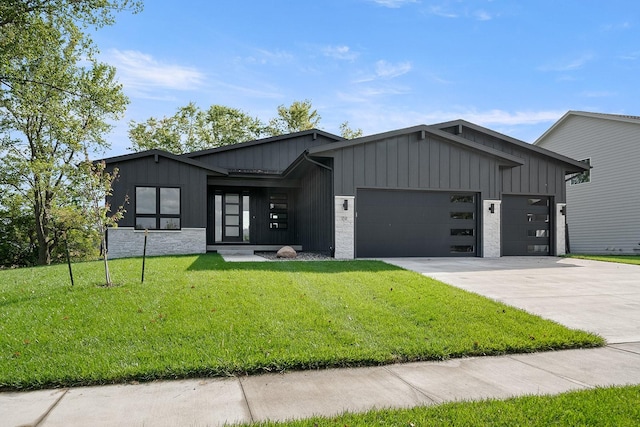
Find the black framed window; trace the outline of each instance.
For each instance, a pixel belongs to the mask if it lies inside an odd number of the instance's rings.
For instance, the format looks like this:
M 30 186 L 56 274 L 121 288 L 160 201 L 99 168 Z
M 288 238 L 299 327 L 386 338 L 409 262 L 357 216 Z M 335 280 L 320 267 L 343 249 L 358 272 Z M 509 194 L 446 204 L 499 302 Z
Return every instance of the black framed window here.
M 135 188 L 135 229 L 144 229 L 179 230 L 181 226 L 181 189 L 177 187 L 163 187 L 141 186 Z
M 269 225 L 270 229 L 288 229 L 288 199 L 286 194 L 272 194 L 269 198 Z

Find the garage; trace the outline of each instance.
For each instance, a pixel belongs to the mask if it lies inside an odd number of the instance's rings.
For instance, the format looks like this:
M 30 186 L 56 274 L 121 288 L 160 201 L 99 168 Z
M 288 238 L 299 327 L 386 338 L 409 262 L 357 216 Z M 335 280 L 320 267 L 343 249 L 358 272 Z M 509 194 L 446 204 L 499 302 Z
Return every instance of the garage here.
M 478 197 L 477 193 L 365 189 L 358 189 L 356 199 L 356 256 L 360 258 L 365 257 L 450 257 L 461 256 L 466 257 L 478 255 Z
M 552 255 L 551 248 L 551 209 L 551 198 L 547 196 L 515 196 L 503 196 L 502 215 L 503 256 L 537 256 Z

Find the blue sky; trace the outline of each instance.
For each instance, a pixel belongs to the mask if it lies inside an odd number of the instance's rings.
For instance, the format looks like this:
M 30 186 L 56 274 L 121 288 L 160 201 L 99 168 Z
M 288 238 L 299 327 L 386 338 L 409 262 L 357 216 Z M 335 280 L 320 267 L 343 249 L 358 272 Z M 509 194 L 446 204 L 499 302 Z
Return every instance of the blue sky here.
M 109 137 L 112 147 L 108 155 L 125 154 L 130 144 L 127 135 L 128 121 L 173 115 L 177 108 L 192 101 L 204 109 L 215 103 L 238 108 L 265 121 L 275 116 L 277 106 L 308 98 L 321 115 L 321 129 L 339 134 L 339 124 L 347 119 L 352 128 L 361 128 L 366 135 L 421 124 L 429 124 L 462 118 L 531 143 L 568 110 L 640 115 L 640 2 L 633 0 L 433 0 L 304 0 L 290 1 L 194 0 L 190 1 L 146 0 L 144 10 L 138 14 L 119 13 L 116 25 L 98 30 L 94 36 L 103 60 L 115 66 L 131 102 L 126 115 Z

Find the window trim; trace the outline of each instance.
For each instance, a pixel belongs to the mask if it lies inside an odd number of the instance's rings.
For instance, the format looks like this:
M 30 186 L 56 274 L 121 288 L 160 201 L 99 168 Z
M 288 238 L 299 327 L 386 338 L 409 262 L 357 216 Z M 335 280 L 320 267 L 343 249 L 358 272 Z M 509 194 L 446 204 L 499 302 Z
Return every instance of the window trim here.
M 181 231 L 183 226 L 182 219 L 182 188 L 178 186 L 146 185 L 136 185 L 134 189 L 135 198 L 134 217 L 134 230 L 141 230 L 166 231 Z M 151 188 L 155 189 L 155 213 L 138 213 L 138 188 Z M 161 213 L 162 189 L 178 189 L 178 214 L 165 214 Z M 138 227 L 138 218 L 149 218 L 155 220 L 155 228 L 148 228 Z M 168 220 L 170 219 L 177 219 L 179 226 L 175 228 L 161 228 L 161 224 L 164 220 Z

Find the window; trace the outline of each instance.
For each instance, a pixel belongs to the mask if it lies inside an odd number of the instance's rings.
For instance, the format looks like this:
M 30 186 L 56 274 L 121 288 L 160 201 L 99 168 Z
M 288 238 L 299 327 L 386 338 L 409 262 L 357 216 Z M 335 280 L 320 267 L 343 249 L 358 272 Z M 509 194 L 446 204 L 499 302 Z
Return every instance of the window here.
M 527 221 L 530 222 L 543 222 L 548 223 L 549 221 L 549 215 L 545 214 L 537 214 L 527 213 Z
M 474 246 L 472 245 L 454 245 L 450 246 L 450 252 L 453 253 L 473 253 L 474 251 Z
M 588 170 L 574 175 L 570 178 L 569 183 L 571 185 L 576 185 L 582 183 L 586 183 L 590 182 L 590 170 Z M 590 166 L 590 158 L 586 159 L 580 161 L 584 163 L 589 166 Z
M 474 219 L 474 213 L 472 212 L 450 212 L 450 217 L 451 219 L 472 220 Z
M 288 229 L 288 199 L 286 194 L 271 194 L 269 200 L 269 225 L 270 229 Z
M 527 252 L 533 254 L 541 254 L 545 255 L 549 253 L 549 245 L 528 245 L 527 248 Z
M 166 187 L 136 187 L 135 192 L 136 193 L 135 224 L 135 229 L 152 229 L 177 230 L 181 228 L 180 218 L 181 204 L 180 188 Z
M 450 202 L 453 203 L 475 203 L 475 196 L 473 195 L 455 195 L 455 194 L 450 196 Z
M 450 229 L 450 235 L 453 236 L 474 236 L 474 229 Z

